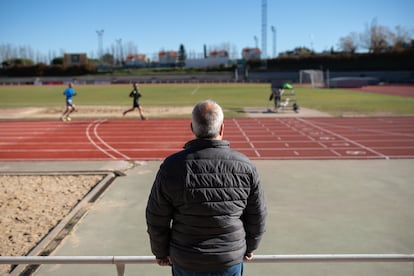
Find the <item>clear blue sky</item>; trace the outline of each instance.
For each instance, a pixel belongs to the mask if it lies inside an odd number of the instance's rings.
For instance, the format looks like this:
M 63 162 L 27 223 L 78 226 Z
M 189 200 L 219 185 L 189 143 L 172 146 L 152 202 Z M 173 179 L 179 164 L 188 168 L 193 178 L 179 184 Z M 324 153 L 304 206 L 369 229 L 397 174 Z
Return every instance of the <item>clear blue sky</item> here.
M 203 53 L 203 44 L 212 47 L 228 44 L 239 54 L 244 47 L 254 47 L 256 35 L 260 49 L 262 44 L 261 39 L 261 0 L 116 0 L 36 0 L 0 0 L 0 45 L 9 44 L 13 46 L 29 46 L 35 51 L 46 55 L 51 52 L 57 54 L 64 52 L 73 53 L 85 53 L 96 57 L 99 46 L 97 30 L 105 30 L 102 39 L 105 52 L 121 38 L 123 46 L 130 42 L 137 46 L 139 52 L 151 58 L 160 50 L 178 50 L 180 44 L 184 45 L 187 52 Z M 281 52 L 304 46 L 319 52 L 338 48 L 339 39 L 353 32 L 363 33 L 375 18 L 378 25 L 389 27 L 393 30 L 398 25 L 414 30 L 414 0 L 408 0 L 283 0 L 267 0 L 267 53 L 270 57 L 273 53 L 273 37 L 270 27 L 276 26 L 276 52 Z

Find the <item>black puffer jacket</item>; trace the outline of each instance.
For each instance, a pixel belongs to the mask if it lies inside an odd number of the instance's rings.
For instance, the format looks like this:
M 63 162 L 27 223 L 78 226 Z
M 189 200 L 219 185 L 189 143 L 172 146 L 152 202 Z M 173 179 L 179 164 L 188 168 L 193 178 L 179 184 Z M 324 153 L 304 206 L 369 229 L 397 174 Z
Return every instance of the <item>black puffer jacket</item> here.
M 231 150 L 228 141 L 196 139 L 187 143 L 184 150 L 172 155 L 165 160 L 158 171 L 148 202 L 146 213 L 147 223 L 152 252 L 159 259 L 170 255 L 176 264 L 190 271 L 216 271 L 241 262 L 246 252 L 252 252 L 256 249 L 265 230 L 265 224 L 266 210 L 263 193 L 258 175 L 254 166 L 247 157 L 238 152 Z

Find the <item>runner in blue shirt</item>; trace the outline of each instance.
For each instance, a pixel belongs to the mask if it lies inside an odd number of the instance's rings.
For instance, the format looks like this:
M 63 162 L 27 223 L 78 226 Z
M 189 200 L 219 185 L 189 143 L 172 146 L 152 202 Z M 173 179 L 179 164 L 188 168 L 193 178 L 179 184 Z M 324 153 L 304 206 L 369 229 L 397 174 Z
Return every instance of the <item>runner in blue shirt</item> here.
M 61 118 L 62 121 L 70 121 L 71 119 L 69 115 L 74 111 L 76 110 L 76 106 L 73 104 L 72 99 L 76 94 L 76 93 L 73 88 L 73 84 L 71 83 L 69 83 L 67 88 L 66 89 L 63 93 L 66 97 L 66 109 Z

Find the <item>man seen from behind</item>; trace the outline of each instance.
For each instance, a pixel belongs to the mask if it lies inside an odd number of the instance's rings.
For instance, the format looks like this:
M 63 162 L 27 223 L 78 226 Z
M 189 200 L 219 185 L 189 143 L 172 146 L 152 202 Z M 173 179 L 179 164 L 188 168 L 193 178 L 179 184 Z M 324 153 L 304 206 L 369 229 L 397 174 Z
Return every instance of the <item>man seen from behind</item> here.
M 148 201 L 146 211 L 147 229 L 150 239 L 151 249 L 159 265 L 172 265 L 172 275 L 178 276 L 220 275 L 229 275 L 236 276 L 243 275 L 243 260 L 247 261 L 253 259 L 253 251 L 257 249 L 265 230 L 266 209 L 264 195 L 256 168 L 246 156 L 231 149 L 228 141 L 223 140 L 224 128 L 224 116 L 221 107 L 211 99 L 197 104 L 193 109 L 191 127 L 195 139 L 186 143 L 184 149 L 166 158 L 159 168 Z

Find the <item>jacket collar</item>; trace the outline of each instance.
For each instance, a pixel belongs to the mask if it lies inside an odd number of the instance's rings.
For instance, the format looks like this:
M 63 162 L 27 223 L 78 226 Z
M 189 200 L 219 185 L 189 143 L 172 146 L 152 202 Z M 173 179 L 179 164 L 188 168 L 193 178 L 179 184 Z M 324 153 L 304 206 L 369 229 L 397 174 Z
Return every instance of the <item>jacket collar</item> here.
M 185 149 L 194 148 L 212 148 L 210 147 L 219 148 L 228 148 L 230 147 L 230 143 L 226 140 L 222 140 L 204 139 L 195 139 L 186 143 L 184 146 Z

